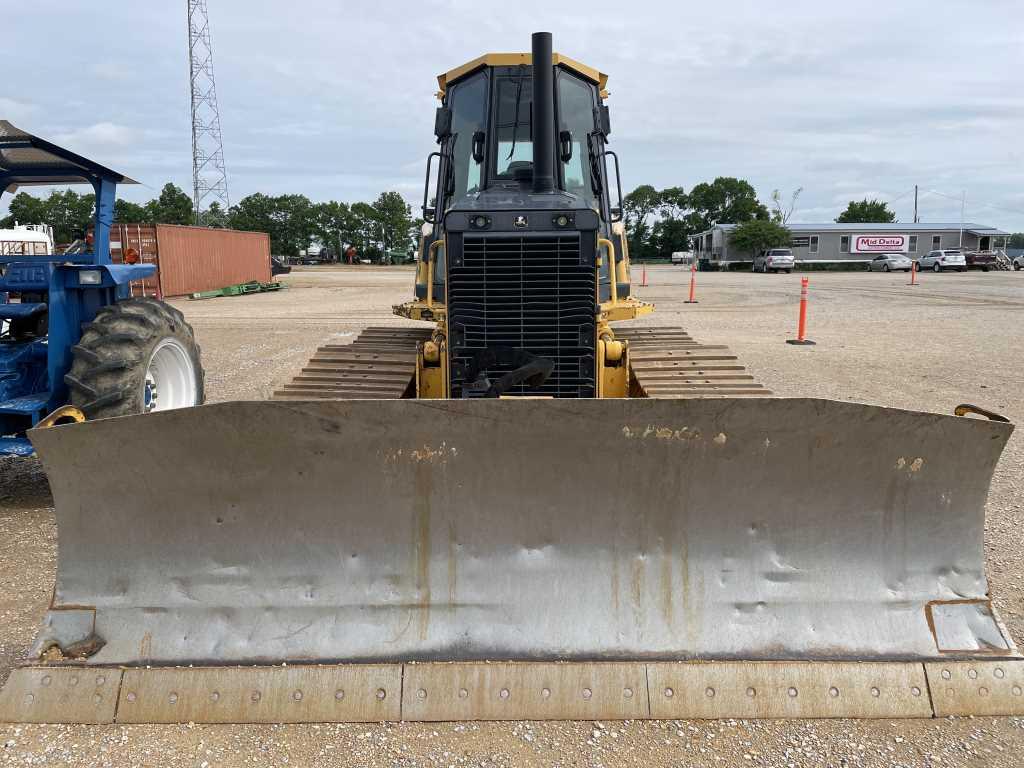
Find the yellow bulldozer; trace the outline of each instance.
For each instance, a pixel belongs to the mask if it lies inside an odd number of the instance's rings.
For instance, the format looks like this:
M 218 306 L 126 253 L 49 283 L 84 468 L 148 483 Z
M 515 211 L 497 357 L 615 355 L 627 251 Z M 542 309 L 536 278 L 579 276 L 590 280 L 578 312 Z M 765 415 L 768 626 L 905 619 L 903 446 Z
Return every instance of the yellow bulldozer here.
M 947 416 L 820 399 L 770 397 L 725 348 L 698 344 L 684 330 L 631 322 L 654 309 L 632 294 L 616 155 L 611 150 L 605 74 L 553 51 L 549 33 L 536 33 L 530 54 L 487 54 L 441 76 L 435 127 L 439 150 L 428 159 L 414 296 L 394 312 L 424 325 L 367 329 L 350 345 L 326 346 L 269 402 L 229 402 L 36 430 L 29 433 L 50 477 L 58 522 L 59 554 L 55 591 L 36 643 L 0 693 L 0 719 L 55 722 L 271 722 L 581 718 L 798 717 L 913 717 L 1024 712 L 1024 664 L 991 604 L 984 572 L 984 511 L 991 475 L 1013 427 L 967 406 Z M 132 455 L 132 472 L 110 472 Z

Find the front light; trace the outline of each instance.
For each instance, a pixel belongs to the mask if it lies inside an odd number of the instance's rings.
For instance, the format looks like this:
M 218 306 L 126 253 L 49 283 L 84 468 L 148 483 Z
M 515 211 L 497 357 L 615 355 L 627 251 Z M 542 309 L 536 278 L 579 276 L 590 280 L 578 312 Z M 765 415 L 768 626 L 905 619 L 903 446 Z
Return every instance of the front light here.
M 102 282 L 102 273 L 98 270 L 81 270 L 79 273 L 79 285 L 100 285 Z

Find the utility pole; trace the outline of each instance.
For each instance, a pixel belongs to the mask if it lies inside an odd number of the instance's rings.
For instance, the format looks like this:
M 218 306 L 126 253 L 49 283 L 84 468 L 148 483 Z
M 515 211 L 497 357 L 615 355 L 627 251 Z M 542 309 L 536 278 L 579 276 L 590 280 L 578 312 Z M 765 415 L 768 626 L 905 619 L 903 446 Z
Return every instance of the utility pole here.
M 964 219 L 965 211 L 966 193 L 965 189 L 962 193 L 962 200 L 960 222 L 959 245 L 962 249 L 963 243 Z
M 913 220 L 915 224 L 919 223 L 918 208 L 918 186 L 916 183 L 914 186 L 914 213 Z
M 206 0 L 187 0 L 188 15 L 193 164 L 193 201 L 195 224 L 201 224 L 205 200 L 218 201 L 225 212 L 230 206 L 220 121 L 214 77 L 212 48 Z

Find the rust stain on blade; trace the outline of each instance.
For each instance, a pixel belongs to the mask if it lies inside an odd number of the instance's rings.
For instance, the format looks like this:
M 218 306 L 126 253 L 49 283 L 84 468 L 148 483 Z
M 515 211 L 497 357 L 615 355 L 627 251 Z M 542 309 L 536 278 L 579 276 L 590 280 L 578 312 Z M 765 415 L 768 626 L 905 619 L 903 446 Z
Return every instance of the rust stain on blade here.
M 457 579 L 457 555 L 458 545 L 457 541 L 454 521 L 449 523 L 448 534 L 448 597 L 450 608 L 454 611 L 456 605 Z
M 431 539 L 431 508 L 433 488 L 433 477 L 431 469 L 418 461 L 415 471 L 414 530 L 413 530 L 415 574 L 415 600 L 420 607 L 417 614 L 417 627 L 419 640 L 426 640 L 429 629 L 431 602 L 430 571 Z

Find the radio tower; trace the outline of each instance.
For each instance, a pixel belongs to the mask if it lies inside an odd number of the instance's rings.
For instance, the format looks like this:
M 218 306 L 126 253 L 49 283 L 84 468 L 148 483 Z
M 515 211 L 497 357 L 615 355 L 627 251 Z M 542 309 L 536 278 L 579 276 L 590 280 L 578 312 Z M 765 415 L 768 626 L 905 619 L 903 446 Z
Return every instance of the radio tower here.
M 188 0 L 188 9 L 193 165 L 193 204 L 196 224 L 201 224 L 204 208 L 216 200 L 225 212 L 230 205 L 229 200 L 220 121 L 214 76 L 212 49 L 206 0 Z

